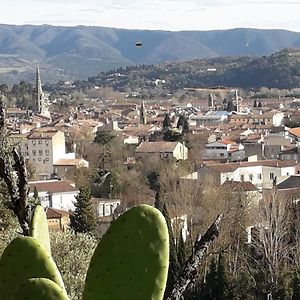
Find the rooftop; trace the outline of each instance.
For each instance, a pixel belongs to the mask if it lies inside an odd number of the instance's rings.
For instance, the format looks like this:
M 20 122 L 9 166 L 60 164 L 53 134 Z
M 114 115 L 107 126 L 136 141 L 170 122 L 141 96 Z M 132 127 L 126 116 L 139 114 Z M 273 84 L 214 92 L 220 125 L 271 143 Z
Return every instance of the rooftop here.
M 34 192 L 35 186 L 37 190 L 39 192 L 59 193 L 66 192 L 73 192 L 78 191 L 78 190 L 73 182 L 65 180 L 46 180 L 42 181 L 33 181 L 29 182 L 30 193 Z
M 143 142 L 137 147 L 136 152 L 149 153 L 156 153 L 173 152 L 178 143 L 179 142 Z

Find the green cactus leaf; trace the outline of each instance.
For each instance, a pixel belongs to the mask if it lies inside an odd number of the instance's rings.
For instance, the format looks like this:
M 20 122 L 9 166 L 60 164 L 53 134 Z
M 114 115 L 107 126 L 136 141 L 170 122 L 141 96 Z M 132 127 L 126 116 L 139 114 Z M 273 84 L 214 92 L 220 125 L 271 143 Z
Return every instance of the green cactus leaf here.
M 133 208 L 122 215 L 115 221 L 104 235 L 93 255 L 86 278 L 86 282 L 83 296 L 83 300 L 93 300 L 97 299 L 106 300 L 162 300 L 167 278 L 169 258 L 169 241 L 167 225 L 163 216 L 158 210 L 148 205 L 142 205 Z
M 34 210 L 30 228 L 30 235 L 36 239 L 42 244 L 50 256 L 51 254 L 51 250 L 49 232 L 48 224 L 46 214 L 42 206 L 38 205 Z
M 34 300 L 69 300 L 69 299 L 64 290 L 58 285 L 52 281 L 46 278 L 32 278 L 24 281 L 15 291 L 12 297 L 12 300 L 29 300 L 27 299 Z
M 11 296 L 14 291 L 19 285 L 23 281 L 30 278 L 47 278 L 57 283 L 60 287 L 64 289 L 64 285 L 60 274 L 53 259 L 46 251 L 42 245 L 35 239 L 31 237 L 16 237 L 5 249 L 0 260 L 0 300 L 6 300 L 11 299 Z

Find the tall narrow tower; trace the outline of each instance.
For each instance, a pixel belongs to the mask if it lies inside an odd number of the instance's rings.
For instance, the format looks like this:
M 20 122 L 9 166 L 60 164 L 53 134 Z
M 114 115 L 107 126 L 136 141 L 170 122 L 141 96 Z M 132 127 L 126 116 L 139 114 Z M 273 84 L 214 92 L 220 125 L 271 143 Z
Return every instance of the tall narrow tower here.
M 50 116 L 50 113 L 48 109 L 48 101 L 45 99 L 44 94 L 42 90 L 42 87 L 40 75 L 39 65 L 37 65 L 36 72 L 36 78 L 35 93 L 34 97 L 35 103 L 35 111 L 39 114 L 47 116 Z
M 146 113 L 146 111 L 144 101 L 142 101 L 140 111 L 140 123 L 143 124 L 147 124 Z

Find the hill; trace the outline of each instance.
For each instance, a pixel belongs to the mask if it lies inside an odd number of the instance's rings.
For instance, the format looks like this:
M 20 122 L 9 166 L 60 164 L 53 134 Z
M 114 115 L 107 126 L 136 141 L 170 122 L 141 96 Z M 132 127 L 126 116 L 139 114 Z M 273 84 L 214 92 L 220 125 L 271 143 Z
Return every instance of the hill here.
M 180 89 L 189 89 L 219 86 L 238 87 L 249 89 L 263 87 L 285 89 L 299 88 L 300 84 L 300 49 L 284 49 L 274 54 L 257 58 L 252 58 L 247 56 L 227 57 L 221 57 L 181 62 L 164 63 L 155 65 L 140 65 L 131 67 L 119 68 L 113 71 L 104 72 L 95 77 L 91 77 L 86 81 L 79 81 L 75 83 L 83 89 L 87 86 L 111 87 L 122 92 L 139 94 L 139 96 L 147 98 L 153 96 L 162 96 L 176 91 Z
M 40 63 L 42 75 L 44 82 L 52 82 L 61 79 L 66 80 L 87 78 L 105 71 L 123 66 L 142 64 L 156 64 L 169 61 L 181 61 L 205 58 L 212 58 L 222 56 L 257 56 L 268 55 L 287 47 L 300 47 L 300 33 L 282 30 L 235 29 L 229 30 L 203 31 L 184 31 L 176 32 L 149 30 L 130 30 L 110 28 L 81 26 L 73 27 L 64 27 L 45 25 L 38 26 L 28 25 L 0 25 L 0 82 L 17 82 L 21 79 L 31 81 L 34 77 L 34 64 Z M 142 47 L 135 47 L 136 41 L 142 41 Z

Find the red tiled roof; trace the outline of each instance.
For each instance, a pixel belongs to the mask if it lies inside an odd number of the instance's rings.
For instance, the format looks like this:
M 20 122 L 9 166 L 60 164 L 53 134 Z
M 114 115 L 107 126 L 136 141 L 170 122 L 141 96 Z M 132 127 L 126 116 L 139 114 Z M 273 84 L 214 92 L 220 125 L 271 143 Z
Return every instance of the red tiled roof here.
M 36 187 L 37 191 L 40 192 L 60 193 L 61 192 L 74 192 L 79 190 L 74 186 L 73 186 L 71 181 L 63 180 L 46 180 L 44 181 L 35 181 L 29 182 L 30 192 L 34 192 L 34 188 Z
M 80 165 L 80 164 L 82 160 L 83 159 L 61 159 L 57 160 L 53 165 L 56 166 L 76 166 Z
M 222 187 L 228 189 L 228 190 L 237 191 L 256 191 L 257 189 L 257 187 L 250 182 L 248 181 L 241 182 L 235 181 L 225 181 L 222 185 Z
M 31 133 L 28 137 L 30 139 L 52 139 L 52 137 L 59 131 L 52 129 L 48 130 L 36 130 Z
M 299 137 L 300 135 L 300 127 L 294 127 L 296 128 L 291 128 L 288 130 L 291 134 L 296 136 Z
M 179 142 L 143 142 L 136 148 L 136 152 L 141 153 L 158 153 L 173 152 L 178 143 Z
M 62 210 L 52 208 L 48 207 L 46 209 L 46 213 L 47 219 L 55 219 L 60 218 L 65 216 L 69 216 L 69 212 Z

